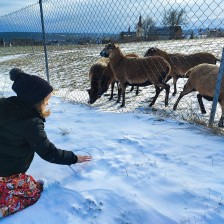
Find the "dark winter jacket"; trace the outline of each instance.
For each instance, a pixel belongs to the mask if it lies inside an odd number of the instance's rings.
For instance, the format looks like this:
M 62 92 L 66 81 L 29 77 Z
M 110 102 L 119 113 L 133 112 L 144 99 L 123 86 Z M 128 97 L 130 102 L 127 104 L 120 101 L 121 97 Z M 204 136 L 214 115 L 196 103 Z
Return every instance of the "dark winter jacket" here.
M 48 139 L 45 131 L 44 130 L 44 125 L 45 119 L 41 117 L 39 113 L 32 107 L 18 100 L 18 98 L 14 96 L 15 97 L 4 98 L 0 98 L 0 177 L 10 176 L 16 174 L 21 173 L 25 173 L 28 169 L 33 159 L 35 152 L 43 159 L 52 163 L 69 165 L 73 164 L 77 162 L 77 156 L 73 152 L 57 149 Z

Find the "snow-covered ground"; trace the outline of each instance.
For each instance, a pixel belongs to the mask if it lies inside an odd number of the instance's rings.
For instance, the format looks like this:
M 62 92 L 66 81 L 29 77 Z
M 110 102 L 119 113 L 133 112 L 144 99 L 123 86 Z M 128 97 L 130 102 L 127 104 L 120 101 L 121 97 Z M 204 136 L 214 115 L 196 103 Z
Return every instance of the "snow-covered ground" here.
M 49 56 L 51 80 L 56 92 L 64 98 L 53 96 L 50 106 L 53 114 L 47 119 L 46 130 L 51 141 L 60 148 L 71 150 L 78 154 L 93 155 L 93 161 L 85 164 L 79 164 L 69 167 L 47 163 L 36 156 L 33 163 L 28 172 L 37 179 L 43 179 L 45 183 L 45 189 L 39 201 L 34 205 L 10 217 L 0 220 L 1 224 L 62 224 L 173 224 L 224 224 L 224 218 L 223 207 L 224 177 L 222 173 L 224 162 L 223 136 L 214 135 L 203 127 L 194 126 L 182 121 L 183 115 L 187 116 L 190 121 L 208 121 L 211 103 L 204 100 L 208 114 L 201 116 L 196 98 L 196 93 L 190 94 L 181 101 L 176 112 L 173 112 L 172 107 L 179 94 L 174 97 L 170 94 L 168 108 L 164 107 L 164 93 L 158 98 L 153 108 L 148 108 L 149 100 L 155 93 L 153 86 L 142 88 L 139 97 L 127 90 L 126 107 L 122 109 L 115 103 L 116 99 L 108 101 L 109 92 L 95 103 L 93 107 L 87 106 L 88 96 L 86 89 L 89 85 L 88 72 L 91 64 L 97 60 L 102 46 L 86 48 L 82 47 L 71 50 L 52 51 Z M 0 59 L 0 96 L 11 96 L 11 83 L 8 73 L 12 67 L 19 67 L 28 73 L 43 76 L 45 69 L 42 54 L 34 54 L 3 55 Z M 200 41 L 153 42 L 153 46 L 164 48 L 171 52 L 177 52 L 188 53 L 204 50 L 211 52 L 220 57 L 221 52 L 220 43 L 224 39 L 218 39 L 212 43 Z M 138 52 L 141 56 L 150 47 L 149 43 L 123 44 L 122 49 L 126 52 Z M 181 90 L 186 80 L 181 78 L 178 82 L 178 94 Z M 178 118 L 181 122 L 163 118 L 166 116 Z M 220 109 L 219 106 L 216 120 L 219 119 Z M 77 104 L 68 103 L 63 99 L 67 99 Z M 115 113 L 125 111 L 130 113 Z M 173 87 L 171 83 L 171 93 Z
M 13 59 L 17 59 L 18 58 L 28 56 L 26 54 L 24 55 L 15 55 L 1 56 L 0 58 L 0 62 L 3 62 L 8 61 Z
M 49 46 L 48 52 L 50 80 L 52 84 L 57 91 L 57 95 L 67 99 L 82 103 L 87 104 L 88 100 L 88 94 L 86 90 L 90 87 L 89 72 L 90 66 L 100 58 L 100 52 L 104 46 L 100 45 L 77 45 L 55 46 Z M 126 106 L 120 109 L 120 104 L 116 104 L 116 95 L 112 101 L 108 101 L 109 90 L 105 95 L 95 102 L 92 106 L 103 109 L 107 111 L 124 112 L 132 112 L 137 111 L 143 113 L 156 113 L 163 116 L 167 116 L 179 119 L 184 119 L 194 123 L 198 123 L 206 125 L 208 124 L 209 117 L 212 103 L 204 100 L 204 102 L 207 113 L 202 115 L 197 101 L 196 92 L 187 95 L 181 100 L 176 111 L 173 111 L 173 106 L 182 90 L 187 79 L 178 79 L 177 86 L 177 92 L 176 96 L 172 96 L 173 90 L 173 81 L 171 80 L 168 82 L 171 87 L 171 91 L 169 95 L 169 107 L 164 106 L 165 91 L 162 91 L 153 108 L 149 108 L 149 102 L 155 94 L 154 86 L 142 87 L 139 95 L 135 97 L 135 92 L 130 93 L 128 87 L 126 97 Z M 28 46 L 21 49 L 13 48 L 4 48 L 4 51 L 0 52 L 0 81 L 0 90 L 7 92 L 11 87 L 11 83 L 8 75 L 10 70 L 14 67 L 18 67 L 22 69 L 27 73 L 40 76 L 46 78 L 45 73 L 44 55 L 40 47 L 34 48 Z M 209 38 L 205 39 L 157 41 L 149 42 L 123 43 L 119 44 L 124 53 L 136 53 L 142 57 L 150 47 L 157 47 L 171 53 L 182 53 L 187 54 L 204 51 L 212 53 L 217 57 L 221 59 L 222 47 L 224 42 L 224 38 L 220 38 L 212 39 Z M 218 104 L 215 120 L 216 127 L 221 114 L 221 109 Z
M 93 156 L 93 160 L 88 163 L 69 166 L 57 165 L 49 163 L 36 156 L 28 172 L 37 179 L 43 179 L 45 183 L 45 188 L 39 201 L 32 206 L 7 218 L 0 220 L 1 224 L 91 224 L 224 224 L 223 202 L 224 198 L 224 157 L 223 136 L 216 136 L 204 129 L 190 124 L 144 114 L 106 112 L 99 109 L 94 109 L 82 104 L 71 104 L 55 96 L 51 99 L 50 106 L 52 113 L 46 123 L 46 130 L 49 138 L 59 148 L 71 150 L 77 154 L 85 154 Z

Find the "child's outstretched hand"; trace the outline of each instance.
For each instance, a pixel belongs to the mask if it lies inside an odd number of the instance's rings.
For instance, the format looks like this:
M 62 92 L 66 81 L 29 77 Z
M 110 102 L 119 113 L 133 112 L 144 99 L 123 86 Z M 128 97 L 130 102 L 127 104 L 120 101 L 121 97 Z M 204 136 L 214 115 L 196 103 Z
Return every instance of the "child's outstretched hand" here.
M 92 157 L 90 156 L 83 156 L 77 155 L 78 160 L 77 163 L 81 163 L 91 161 L 92 159 Z

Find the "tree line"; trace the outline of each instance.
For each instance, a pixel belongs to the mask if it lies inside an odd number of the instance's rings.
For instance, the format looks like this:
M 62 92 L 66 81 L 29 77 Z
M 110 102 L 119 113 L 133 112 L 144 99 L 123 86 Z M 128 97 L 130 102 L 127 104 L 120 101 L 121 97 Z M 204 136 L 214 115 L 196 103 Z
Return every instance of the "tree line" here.
M 164 12 L 163 16 L 162 23 L 164 26 L 173 27 L 178 26 L 185 25 L 187 24 L 187 20 L 185 16 L 186 12 L 184 9 L 179 9 L 181 10 L 175 9 L 171 9 L 169 10 Z M 156 22 L 151 17 L 147 17 L 147 18 L 142 20 L 142 25 L 143 33 L 144 37 L 147 37 L 149 35 L 150 35 L 152 29 L 156 27 Z

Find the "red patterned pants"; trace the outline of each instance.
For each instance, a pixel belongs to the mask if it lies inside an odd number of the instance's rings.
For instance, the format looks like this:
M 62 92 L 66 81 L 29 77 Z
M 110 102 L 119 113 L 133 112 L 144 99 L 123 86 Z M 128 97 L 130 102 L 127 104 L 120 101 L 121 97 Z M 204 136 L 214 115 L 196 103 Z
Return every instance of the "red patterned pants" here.
M 41 193 L 43 190 L 43 185 L 35 181 L 32 176 L 27 175 L 23 173 L 18 174 L 10 176 L 11 177 L 0 177 L 0 218 L 7 216 L 23 209 L 29 206 L 34 204 L 40 197 Z

